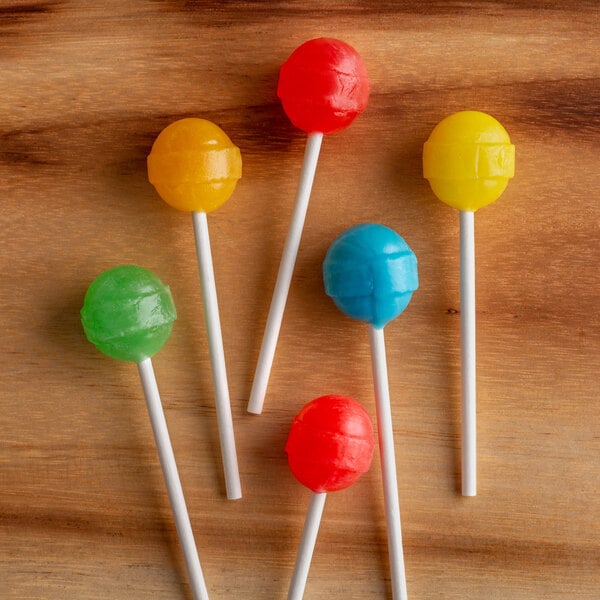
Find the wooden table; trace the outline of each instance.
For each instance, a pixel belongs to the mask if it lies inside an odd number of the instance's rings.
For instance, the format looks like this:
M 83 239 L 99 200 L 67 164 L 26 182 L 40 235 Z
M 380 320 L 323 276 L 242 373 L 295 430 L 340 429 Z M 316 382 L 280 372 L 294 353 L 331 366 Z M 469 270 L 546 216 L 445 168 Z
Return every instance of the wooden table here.
M 290 474 L 283 449 L 293 415 L 311 398 L 333 392 L 357 398 L 375 418 L 367 327 L 344 317 L 322 291 L 321 263 L 332 240 L 347 227 L 363 221 L 383 222 L 404 236 L 419 258 L 420 286 L 406 312 L 386 328 L 409 597 L 413 599 L 600 599 L 599 241 L 600 11 L 598 1 L 458 2 L 202 2 L 164 1 L 32 2 L 17 0 L 0 3 L 1 116 L 0 153 L 1 238 L 0 437 L 0 596 L 3 600 L 191 598 L 135 365 L 104 358 L 84 337 L 78 314 L 87 285 L 103 270 L 127 262 L 149 267 L 171 286 L 179 315 L 172 337 L 154 363 L 211 600 L 285 598 L 310 494 Z M 500 201 L 476 214 L 477 265 L 479 496 L 460 497 L 460 428 L 458 214 L 435 199 L 421 173 L 421 147 L 435 124 L 449 113 L 466 108 L 490 112 L 506 126 L 517 149 L 517 172 Z M 244 497 L 235 502 L 224 499 L 211 379 L 190 217 L 163 204 L 147 180 L 145 157 L 160 129 L 185 116 L 200 116 L 220 124 L 242 151 L 245 172 L 232 199 L 209 218 Z M 358 48 L 373 80 L 369 109 L 347 130 L 325 139 L 263 416 L 246 414 L 247 400 L 298 179 L 305 136 L 290 125 L 275 94 L 279 66 L 299 43 L 316 36 L 340 37 Z M 306 599 L 391 598 L 379 458 L 353 488 L 329 496 L 305 594 Z

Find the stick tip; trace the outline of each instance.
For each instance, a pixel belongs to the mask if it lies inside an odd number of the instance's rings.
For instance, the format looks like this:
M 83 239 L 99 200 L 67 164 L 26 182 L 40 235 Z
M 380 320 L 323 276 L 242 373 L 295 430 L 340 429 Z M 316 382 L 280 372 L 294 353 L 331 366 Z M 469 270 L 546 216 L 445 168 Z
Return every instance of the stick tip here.
M 462 489 L 462 496 L 465 497 L 475 497 L 477 494 L 476 486 L 474 484 L 466 485 L 468 484 L 463 484 Z
M 254 388 L 250 396 L 247 408 L 247 412 L 251 414 L 259 415 L 262 413 L 264 402 L 264 394 L 256 393 Z

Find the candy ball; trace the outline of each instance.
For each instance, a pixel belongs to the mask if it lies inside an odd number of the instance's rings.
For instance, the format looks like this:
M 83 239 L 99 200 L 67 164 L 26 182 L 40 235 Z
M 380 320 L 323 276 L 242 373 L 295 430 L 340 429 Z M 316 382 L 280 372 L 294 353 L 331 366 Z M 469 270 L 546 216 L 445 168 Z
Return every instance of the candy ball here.
M 498 121 L 486 113 L 475 111 L 461 111 L 453 114 L 443 120 L 435 127 L 423 149 L 423 169 L 424 177 L 429 180 L 432 190 L 439 199 L 453 207 L 465 211 L 474 211 L 495 201 L 503 192 L 510 178 L 514 177 L 515 157 L 515 147 L 511 143 L 508 133 Z
M 403 238 L 391 229 L 382 225 L 367 223 L 355 226 L 342 233 L 331 245 L 326 255 L 323 265 L 323 274 L 326 293 L 332 298 L 337 307 L 349 317 L 372 324 L 375 328 L 381 328 L 404 311 L 418 285 L 417 258 Z
M 337 132 L 349 126 L 356 117 L 365 110 L 369 98 L 370 84 L 365 65 L 357 52 L 348 44 L 340 40 L 328 38 L 318 38 L 306 42 L 297 48 L 282 66 L 280 72 L 277 93 L 281 101 L 285 112 L 294 125 L 307 133 L 321 132 L 325 134 Z
M 158 136 L 147 159 L 148 173 L 149 180 L 165 202 L 182 211 L 207 212 L 215 210 L 228 200 L 241 176 L 242 164 L 240 150 L 231 141 L 222 129 L 210 121 L 196 118 L 185 118 L 170 124 Z
M 372 424 L 368 414 L 360 404 L 350 398 L 337 395 L 325 395 L 306 404 L 294 419 L 285 448 L 291 470 L 300 483 L 317 493 L 334 491 L 344 489 L 353 483 L 370 468 L 375 443 Z
M 81 313 L 81 319 L 86 336 L 101 352 L 115 359 L 126 361 L 139 362 L 150 357 L 163 347 L 171 333 L 176 314 L 170 290 L 154 273 L 141 267 L 130 265 L 123 265 L 106 271 L 97 277 L 88 288 Z

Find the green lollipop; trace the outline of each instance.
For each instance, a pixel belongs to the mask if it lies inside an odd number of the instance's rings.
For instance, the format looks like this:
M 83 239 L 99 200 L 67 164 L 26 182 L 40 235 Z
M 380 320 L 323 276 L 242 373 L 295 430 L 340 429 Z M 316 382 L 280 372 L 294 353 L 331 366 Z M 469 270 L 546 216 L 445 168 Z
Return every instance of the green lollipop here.
M 132 265 L 123 265 L 104 272 L 94 280 L 87 291 L 81 312 L 82 322 L 87 338 L 103 353 L 118 360 L 139 362 L 154 355 L 165 344 L 171 333 L 176 314 L 170 290 L 155 274 L 144 268 Z
M 188 573 L 193 594 L 195 600 L 208 600 L 208 595 L 201 568 L 174 455 L 150 357 L 163 347 L 171 333 L 176 314 L 170 290 L 152 271 L 133 265 L 123 265 L 106 271 L 97 277 L 88 288 L 81 313 L 81 319 L 86 336 L 101 352 L 115 359 L 137 363 L 147 404 L 160 461 Z

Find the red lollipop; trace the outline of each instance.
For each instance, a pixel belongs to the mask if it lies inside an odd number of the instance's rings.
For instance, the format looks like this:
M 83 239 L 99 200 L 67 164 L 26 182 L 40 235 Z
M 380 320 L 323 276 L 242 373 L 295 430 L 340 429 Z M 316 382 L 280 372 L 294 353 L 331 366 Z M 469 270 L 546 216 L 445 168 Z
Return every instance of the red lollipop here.
M 317 38 L 304 43 L 295 50 L 281 67 L 277 93 L 287 115 L 294 125 L 308 134 L 318 132 L 325 134 L 337 132 L 347 127 L 356 117 L 366 109 L 370 90 L 370 84 L 365 65 L 356 50 L 343 41 L 329 38 Z
M 323 136 L 346 128 L 367 106 L 370 84 L 364 63 L 358 53 L 345 42 L 330 38 L 318 38 L 306 42 L 295 50 L 281 68 L 277 92 L 286 113 L 294 125 L 308 134 L 308 138 L 291 222 L 284 248 L 261 347 L 248 406 L 249 412 L 258 414 L 262 412 L 266 391 L 293 272 L 309 201 Z
M 327 395 L 316 399 L 307 404 L 294 419 L 285 449 L 288 455 L 289 465 L 295 477 L 304 485 L 316 493 L 337 491 L 348 487 L 370 468 L 374 444 L 373 429 L 369 416 L 361 405 L 350 398 L 334 395 Z
M 294 419 L 286 445 L 289 465 L 296 478 L 313 492 L 301 540 L 295 567 L 288 595 L 288 600 L 298 600 L 302 598 L 327 492 L 341 490 L 351 485 L 370 468 L 375 442 L 372 424 L 368 414 L 360 404 L 350 398 L 336 395 L 326 395 L 309 402 Z

